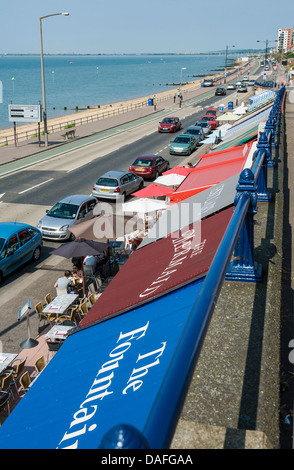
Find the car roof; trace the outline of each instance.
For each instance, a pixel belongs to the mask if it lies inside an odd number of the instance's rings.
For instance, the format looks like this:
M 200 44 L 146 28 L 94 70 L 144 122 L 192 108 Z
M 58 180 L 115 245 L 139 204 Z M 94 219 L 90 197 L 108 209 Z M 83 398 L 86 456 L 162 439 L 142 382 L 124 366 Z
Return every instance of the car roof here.
M 162 118 L 164 119 L 180 119 L 176 116 L 166 116 L 164 117 Z
M 127 174 L 129 174 L 129 171 L 114 170 L 110 170 L 112 171 L 109 171 L 100 176 L 101 177 L 118 178 L 119 178 Z
M 161 155 L 141 155 L 136 158 L 137 159 L 147 159 L 154 160 L 160 156 Z
M 57 202 L 64 203 L 73 204 L 78 205 L 91 199 L 95 199 L 94 197 L 87 195 L 72 195 L 64 198 Z
M 35 229 L 35 227 L 33 227 L 30 225 L 22 223 L 16 222 L 0 222 L 0 238 L 6 238 L 15 233 L 16 231 L 21 230 L 27 228 L 31 228 Z

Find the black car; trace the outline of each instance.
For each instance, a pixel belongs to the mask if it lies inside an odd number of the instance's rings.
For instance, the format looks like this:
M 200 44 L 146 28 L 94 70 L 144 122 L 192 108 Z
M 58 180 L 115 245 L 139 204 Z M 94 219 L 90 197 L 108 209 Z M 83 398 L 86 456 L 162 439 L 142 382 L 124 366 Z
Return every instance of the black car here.
M 218 87 L 215 92 L 215 96 L 218 95 L 226 95 L 226 89 L 222 87 Z

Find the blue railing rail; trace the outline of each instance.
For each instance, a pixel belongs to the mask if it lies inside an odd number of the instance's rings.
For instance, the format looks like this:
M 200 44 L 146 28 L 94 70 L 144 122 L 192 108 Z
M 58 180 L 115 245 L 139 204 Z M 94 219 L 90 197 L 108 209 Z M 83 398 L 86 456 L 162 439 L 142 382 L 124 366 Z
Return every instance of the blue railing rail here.
M 205 280 L 190 314 L 181 339 L 167 374 L 155 401 L 144 429 L 144 433 L 140 432 L 128 424 L 119 424 L 113 428 L 105 435 L 100 444 L 100 448 L 109 449 L 148 449 L 148 436 L 152 436 L 152 440 L 157 443 L 156 448 L 160 449 L 169 448 L 177 424 L 183 403 L 186 396 L 210 321 L 224 280 L 248 282 L 261 282 L 261 266 L 254 261 L 254 231 L 253 218 L 257 211 L 257 202 L 269 201 L 266 184 L 266 179 L 267 168 L 272 167 L 275 163 L 272 158 L 272 150 L 276 144 L 276 129 L 280 126 L 281 106 L 286 87 L 282 87 L 278 92 L 264 132 L 259 139 L 252 169 L 246 169 L 241 172 L 234 202 L 234 211 L 232 217 L 210 267 Z M 234 250 L 233 261 L 230 261 Z

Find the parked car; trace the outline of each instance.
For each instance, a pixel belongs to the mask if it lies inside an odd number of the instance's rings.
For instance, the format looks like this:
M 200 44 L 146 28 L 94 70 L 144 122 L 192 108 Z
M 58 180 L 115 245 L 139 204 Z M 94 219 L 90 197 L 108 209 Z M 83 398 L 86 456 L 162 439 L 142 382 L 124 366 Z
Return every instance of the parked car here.
M 182 125 L 182 124 L 179 118 L 177 117 L 166 117 L 160 122 L 158 128 L 158 132 L 175 132 L 181 129 Z
M 208 121 L 210 123 L 211 129 L 212 130 L 214 130 L 219 124 L 218 119 L 217 121 L 216 116 L 208 116 L 206 115 L 201 118 L 202 121 Z
M 211 79 L 204 79 L 203 84 L 204 87 L 208 87 L 213 86 L 213 80 Z
M 226 95 L 226 89 L 223 87 L 218 87 L 215 91 L 215 96 L 220 95 Z
M 57 240 L 57 241 L 74 240 L 74 235 L 67 229 L 72 225 L 89 219 L 93 217 L 93 213 L 94 207 L 97 216 L 99 213 L 99 208 L 95 206 L 99 203 L 95 197 L 86 195 L 72 195 L 62 199 L 55 204 L 51 209 L 46 211 L 46 215 L 38 222 L 37 227 L 41 232 L 44 239 Z
M 203 120 L 197 120 L 195 124 L 195 126 L 200 126 L 202 127 L 205 134 L 205 135 L 210 133 L 211 131 L 211 125 L 209 121 Z
M 235 90 L 237 86 L 236 85 L 235 83 L 229 83 L 227 86 L 227 90 Z
M 110 171 L 103 174 L 96 182 L 93 186 L 92 192 L 92 196 L 101 199 L 112 199 L 119 200 L 123 201 L 128 195 L 138 190 L 143 188 L 144 184 L 143 178 L 133 173 L 125 171 Z
M 247 87 L 244 85 L 239 85 L 237 89 L 237 92 L 247 92 Z
M 202 127 L 198 126 L 190 126 L 184 131 L 184 135 L 185 134 L 193 135 L 197 141 L 198 143 L 205 138 L 205 134 Z
M 170 145 L 170 154 L 190 155 L 196 148 L 197 144 L 197 142 L 196 138 L 192 135 L 184 134 L 180 134 L 182 135 L 177 136 L 174 140 Z
M 251 79 L 250 79 L 247 84 L 249 86 L 254 86 L 255 84 L 255 80 Z
M 41 232 L 36 228 L 28 224 L 13 222 L 0 222 L 0 284 L 3 278 L 31 259 L 36 261 L 41 257 L 42 241 Z
M 169 168 L 169 162 L 162 157 L 158 155 L 144 155 L 137 158 L 129 168 L 129 171 L 135 174 L 144 178 L 156 178 L 165 171 Z
M 211 115 L 216 116 L 218 111 L 216 108 L 208 108 L 206 111 L 205 115 Z

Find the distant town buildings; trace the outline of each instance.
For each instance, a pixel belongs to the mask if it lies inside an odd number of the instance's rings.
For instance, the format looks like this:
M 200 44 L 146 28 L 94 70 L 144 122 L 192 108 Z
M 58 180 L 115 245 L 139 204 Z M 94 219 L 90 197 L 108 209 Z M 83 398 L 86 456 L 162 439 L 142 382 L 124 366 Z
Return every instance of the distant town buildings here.
M 291 28 L 283 28 L 278 30 L 278 34 L 277 49 L 286 52 L 290 50 L 293 44 L 293 29 Z

